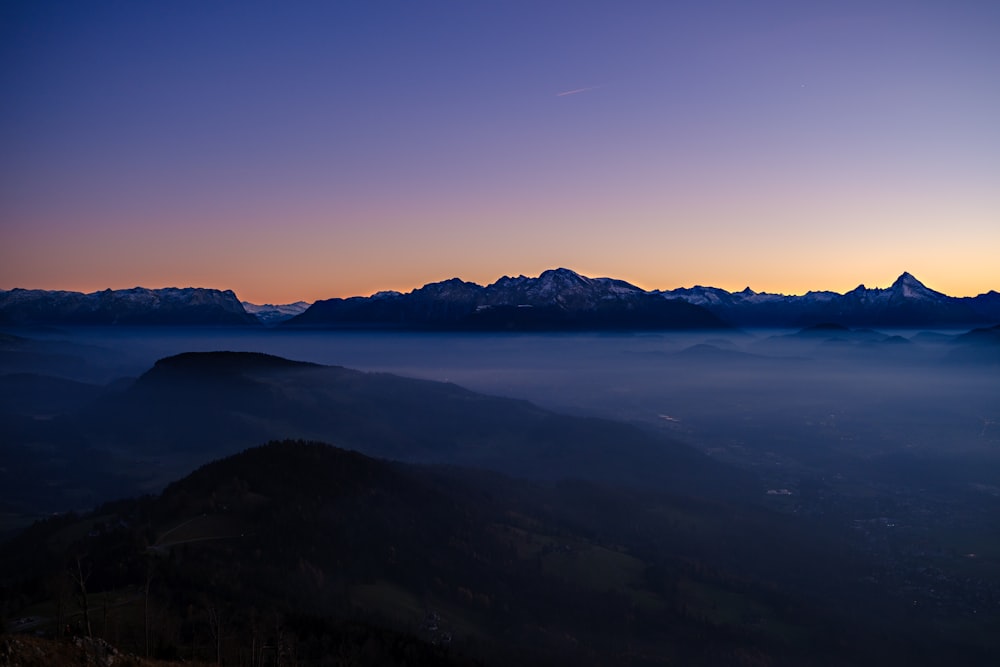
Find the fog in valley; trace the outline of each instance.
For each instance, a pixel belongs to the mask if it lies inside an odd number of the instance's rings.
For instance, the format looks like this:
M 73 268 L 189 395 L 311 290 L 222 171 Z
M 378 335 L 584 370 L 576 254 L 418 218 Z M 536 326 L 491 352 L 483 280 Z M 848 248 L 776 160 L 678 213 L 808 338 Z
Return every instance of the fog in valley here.
M 986 456 L 1000 452 L 1000 383 L 995 350 L 970 350 L 953 341 L 960 332 L 842 330 L 817 328 L 800 331 L 751 331 L 731 335 L 686 333 L 594 334 L 457 334 L 309 332 L 149 329 L 93 329 L 34 334 L 48 348 L 34 355 L 6 356 L 2 372 L 35 372 L 102 386 L 140 376 L 161 358 L 185 352 L 234 351 L 264 352 L 289 359 L 451 383 L 486 394 L 526 399 L 550 409 L 571 414 L 592 415 L 645 424 L 726 458 L 753 460 L 752 451 L 780 458 L 815 460 L 834 465 L 839 454 L 867 458 L 902 452 L 932 456 Z
M 40 516 L 88 510 L 101 502 L 159 491 L 206 463 L 276 439 L 316 440 L 384 459 L 494 471 L 510 478 L 557 484 L 556 491 L 512 491 L 498 478 L 471 478 L 503 499 L 545 493 L 546 521 L 569 521 L 647 563 L 642 591 L 650 591 L 651 563 L 667 530 L 690 530 L 670 538 L 671 557 L 715 564 L 725 575 L 772 581 L 846 615 L 861 605 L 894 629 L 910 611 L 888 611 L 865 596 L 884 596 L 901 610 L 919 609 L 923 619 L 972 619 L 955 631 L 973 658 L 995 647 L 989 636 L 1000 601 L 1000 370 L 995 346 L 970 344 L 964 331 L 871 331 L 822 326 L 799 331 L 609 334 L 457 334 L 153 328 L 30 330 L 2 339 L 3 528 L 8 535 Z M 254 356 L 176 354 L 220 351 L 252 352 L 336 368 L 318 368 Z M 835 575 L 817 575 L 826 557 L 854 563 Z M 571 478 L 598 485 L 584 492 L 559 486 Z M 739 627 L 758 627 L 757 612 L 742 611 Z M 732 586 L 699 570 L 699 585 Z M 679 618 L 688 618 L 689 600 L 680 604 Z M 608 494 L 603 504 L 588 494 Z M 717 601 L 703 612 L 711 620 Z

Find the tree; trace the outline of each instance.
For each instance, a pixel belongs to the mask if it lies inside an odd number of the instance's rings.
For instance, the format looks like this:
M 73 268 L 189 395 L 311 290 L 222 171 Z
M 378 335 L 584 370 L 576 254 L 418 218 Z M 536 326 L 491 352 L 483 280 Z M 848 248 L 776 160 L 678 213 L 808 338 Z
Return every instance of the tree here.
M 84 616 L 84 623 L 86 631 L 88 637 L 92 637 L 92 632 L 89 611 L 89 605 L 86 584 L 92 573 L 92 564 L 88 561 L 85 568 L 84 563 L 85 555 L 79 554 L 75 557 L 75 567 L 71 564 L 69 571 L 70 576 L 76 586 L 76 592 L 78 596 L 78 601 Z
M 145 655 L 147 659 L 150 657 L 150 630 L 149 607 L 149 599 L 151 583 L 153 578 L 153 558 L 147 552 L 146 561 L 146 571 L 144 581 L 144 604 L 143 611 L 144 633 Z
M 47 594 L 56 602 L 56 631 L 57 635 L 61 635 L 64 630 L 64 625 L 66 621 L 65 607 L 67 599 L 71 597 L 73 593 L 74 587 L 68 571 L 62 570 L 57 570 L 45 580 L 45 587 Z
M 219 606 L 212 602 L 207 602 L 206 609 L 210 633 L 215 644 L 217 664 L 221 665 L 223 634 L 223 620 L 221 610 Z

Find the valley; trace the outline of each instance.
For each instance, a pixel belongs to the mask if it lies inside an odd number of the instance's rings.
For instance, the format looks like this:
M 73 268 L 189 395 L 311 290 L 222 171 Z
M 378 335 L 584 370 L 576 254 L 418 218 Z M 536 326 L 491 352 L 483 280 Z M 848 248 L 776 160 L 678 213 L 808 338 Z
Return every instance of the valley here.
M 958 345 L 912 331 L 878 335 L 856 330 L 742 333 L 495 335 L 86 328 L 8 338 L 4 432 L 4 504 L 11 532 L 33 516 L 57 514 L 8 543 L 6 590 L 22 601 L 4 613 L 44 630 L 55 616 L 51 597 L 20 588 L 37 576 L 58 576 L 59 561 L 75 548 L 93 556 L 94 584 L 116 601 L 113 625 L 133 653 L 143 654 L 134 614 L 147 594 L 171 622 L 158 628 L 164 651 L 208 657 L 209 610 L 231 615 L 230 653 L 253 631 L 248 605 L 292 622 L 301 661 L 319 660 L 320 648 L 305 649 L 305 626 L 352 651 L 360 623 L 446 650 L 453 659 L 546 661 L 557 655 L 579 661 L 661 665 L 666 655 L 693 665 L 759 654 L 774 664 L 810 664 L 820 654 L 837 663 L 872 664 L 904 653 L 913 665 L 960 657 L 964 664 L 988 664 L 1000 611 L 1000 544 L 993 519 L 1000 511 L 1000 432 L 994 428 L 999 390 L 988 346 L 973 363 Z M 309 460 L 325 451 L 277 441 L 288 437 L 326 442 L 377 457 L 360 477 L 335 481 L 347 455 L 332 449 L 314 495 L 308 495 Z M 323 552 L 313 515 L 335 523 L 351 550 Z M 162 570 L 158 593 L 141 594 L 144 567 L 182 557 L 184 566 Z M 39 538 L 49 546 L 48 566 L 18 564 L 18 554 L 37 553 Z M 289 579 L 284 592 L 248 585 L 246 577 L 265 583 Z M 222 576 L 224 560 L 248 573 L 238 582 Z M 319 599 L 308 590 L 331 577 L 338 583 Z M 103 570 L 106 548 L 125 571 Z M 124 500 L 167 488 L 162 499 Z M 363 481 L 403 474 L 387 486 Z

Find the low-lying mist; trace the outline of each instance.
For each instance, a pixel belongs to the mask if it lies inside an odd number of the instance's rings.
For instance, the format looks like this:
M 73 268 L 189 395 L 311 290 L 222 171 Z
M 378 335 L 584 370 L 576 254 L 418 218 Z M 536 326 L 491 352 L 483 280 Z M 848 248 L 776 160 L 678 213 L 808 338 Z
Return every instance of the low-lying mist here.
M 29 333 L 30 344 L 3 356 L 0 372 L 13 393 L 26 373 L 119 388 L 150 369 L 157 359 L 184 352 L 229 350 L 263 352 L 295 360 L 453 383 L 478 392 L 528 400 L 553 411 L 627 421 L 691 445 L 720 460 L 751 468 L 775 486 L 794 486 L 801 478 L 882 477 L 899 460 L 911 465 L 963 469 L 960 478 L 983 489 L 1000 488 L 1000 382 L 995 349 L 987 347 L 970 356 L 952 332 L 878 332 L 826 326 L 796 332 L 762 331 L 733 333 L 551 334 L 445 334 L 158 328 L 93 328 Z M 37 377 L 35 392 L 59 406 L 90 396 L 78 385 Z M 12 392 L 6 411 L 16 410 Z
M 517 577 L 549 572 L 559 581 L 576 566 L 586 586 L 599 585 L 604 559 L 617 563 L 622 606 L 633 596 L 668 600 L 675 620 L 767 636 L 765 617 L 796 625 L 798 613 L 767 590 L 814 600 L 805 606 L 851 617 L 866 609 L 858 625 L 881 624 L 863 644 L 874 647 L 885 635 L 894 656 L 915 637 L 944 655 L 982 656 L 996 648 L 986 629 L 1000 614 L 1000 544 L 995 527 L 1000 508 L 1000 367 L 995 343 L 972 344 L 962 332 L 877 332 L 829 326 L 804 330 L 698 334 L 457 334 L 134 328 L 15 332 L 0 337 L 0 532 L 9 535 L 44 514 L 85 511 L 106 500 L 157 492 L 212 460 L 224 460 L 200 472 L 245 466 L 255 456 L 269 456 L 283 483 L 249 468 L 203 493 L 237 494 L 222 504 L 256 516 L 263 497 L 248 486 L 276 484 L 274 493 L 298 494 L 302 464 L 281 459 L 292 445 L 271 445 L 262 454 L 232 455 L 272 439 L 323 441 L 366 456 L 326 453 L 333 472 L 346 462 L 382 472 L 373 457 L 417 465 L 410 474 L 449 477 L 442 489 L 476 489 L 441 505 L 465 510 L 463 525 L 479 526 L 468 511 L 486 511 L 488 534 L 462 533 L 468 545 L 492 544 L 491 531 L 521 512 L 538 513 L 531 536 L 520 524 L 503 528 L 505 546 L 490 557 L 535 563 Z M 441 556 L 457 542 L 446 526 L 410 506 L 419 499 L 389 483 L 385 494 L 402 494 L 388 514 L 359 479 L 360 526 L 385 521 L 387 545 L 398 548 L 398 517 L 411 510 L 411 544 L 424 544 L 431 562 L 468 566 L 476 557 Z M 325 516 L 342 516 L 343 507 L 326 507 L 347 482 L 311 496 Z M 948 621 L 947 640 L 925 636 L 925 630 Z M 347 550 L 344 554 L 366 564 L 374 553 Z M 423 591 L 422 565 L 406 585 Z M 312 529 L 308 520 L 297 529 L 308 545 Z M 187 522 L 188 507 L 162 525 Z M 747 577 L 763 587 L 751 594 L 743 587 Z M 466 584 L 440 575 L 443 587 Z M 353 582 L 352 596 L 371 584 Z M 711 588 L 730 597 L 703 596 Z M 523 549 L 510 537 L 525 534 Z
M 188 351 L 256 351 L 296 360 L 454 383 L 479 392 L 526 399 L 550 409 L 644 423 L 734 457 L 745 449 L 792 453 L 808 458 L 830 447 L 866 457 L 898 449 L 941 453 L 995 453 L 1000 447 L 1000 378 L 995 351 L 960 359 L 952 336 L 911 331 L 885 333 L 821 328 L 799 332 L 760 331 L 726 336 L 713 333 L 522 335 L 316 332 L 150 329 L 84 329 L 43 336 L 54 351 L 18 372 L 35 372 L 98 384 L 145 372 L 160 358 Z

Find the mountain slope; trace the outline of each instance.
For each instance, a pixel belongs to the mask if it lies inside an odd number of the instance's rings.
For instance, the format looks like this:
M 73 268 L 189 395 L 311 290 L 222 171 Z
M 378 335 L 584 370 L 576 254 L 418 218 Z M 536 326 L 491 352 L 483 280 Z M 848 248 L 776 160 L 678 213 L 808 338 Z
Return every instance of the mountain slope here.
M 665 300 L 623 281 L 606 278 L 587 278 L 567 269 L 545 271 L 537 278 L 505 277 L 485 287 L 455 279 L 426 285 L 407 294 L 394 292 L 380 293 L 368 298 L 359 297 L 318 301 L 304 313 L 286 322 L 286 326 L 310 326 L 348 328 L 377 328 L 518 331 L 656 329 L 714 329 L 727 327 L 717 318 L 699 306 L 679 301 Z
M 315 443 L 283 442 L 255 448 L 207 465 L 167 488 L 160 497 L 116 503 L 86 517 L 62 517 L 40 524 L 0 550 L 0 561 L 19 602 L 60 593 L 56 583 L 66 557 L 86 570 L 95 605 L 104 597 L 103 627 L 121 638 L 131 653 L 142 649 L 145 609 L 153 609 L 160 620 L 149 629 L 155 650 L 228 662 L 256 643 L 277 646 L 292 662 L 320 664 L 331 655 L 353 654 L 352 664 L 402 664 L 388 655 L 393 646 L 408 645 L 409 663 L 470 658 L 490 664 L 664 665 L 766 664 L 779 665 L 884 664 L 891 656 L 911 664 L 977 663 L 977 654 L 961 646 L 937 646 L 919 635 L 905 603 L 894 604 L 851 580 L 865 565 L 803 520 L 684 499 L 620 492 L 592 484 L 534 485 L 479 473 L 392 464 Z M 851 596 L 863 590 L 870 607 L 854 611 Z M 360 622 L 370 628 L 359 641 L 350 630 Z M 101 632 L 99 609 L 93 609 L 94 628 Z M 741 558 L 728 558 L 735 544 Z
M 860 286 L 842 295 L 832 292 L 810 292 L 802 296 L 756 293 L 749 289 L 734 293 L 710 287 L 683 288 L 660 292 L 665 297 L 681 299 L 706 307 L 722 319 L 738 326 L 763 326 L 800 327 L 832 322 L 846 326 L 874 326 L 889 327 L 970 325 L 1000 320 L 1000 303 L 993 292 L 973 298 L 954 298 L 928 288 L 909 273 L 903 272 L 890 287 L 883 289 Z
M 456 385 L 301 363 L 259 353 L 187 353 L 164 359 L 128 387 L 103 395 L 87 408 L 46 421 L 22 419 L 8 424 L 4 447 L 11 464 L 2 473 L 11 480 L 22 479 L 22 467 L 32 460 L 31 479 L 48 478 L 46 486 L 26 498 L 9 495 L 14 488 L 25 494 L 24 485 L 10 484 L 0 501 L 52 511 L 144 490 L 152 490 L 205 462 L 269 439 L 292 438 L 319 439 L 371 455 L 412 462 L 452 464 L 485 468 L 532 479 L 579 478 L 699 494 L 742 493 L 750 487 L 746 477 L 687 446 L 672 442 L 625 423 L 560 415 L 523 401 L 479 395 Z M 51 464 L 37 454 L 40 450 L 57 453 Z M 99 463 L 101 475 L 84 461 Z M 74 466 L 55 465 L 70 458 Z M 79 452 L 92 451 L 81 463 Z M 91 490 L 81 497 L 81 487 Z
M 153 451 L 182 450 L 202 453 L 206 458 L 268 438 L 289 436 L 322 439 L 372 455 L 405 461 L 443 463 L 483 467 L 532 478 L 597 477 L 607 480 L 652 484 L 673 480 L 690 487 L 711 470 L 723 475 L 706 457 L 686 446 L 658 439 L 632 426 L 604 420 L 569 417 L 545 411 L 527 402 L 481 395 L 451 384 L 293 362 L 266 355 L 246 353 L 190 353 L 162 360 L 123 394 L 105 399 L 93 412 L 79 417 L 80 430 L 104 442 L 143 443 Z
M 304 312 L 311 304 L 303 301 L 287 304 L 267 304 L 257 305 L 243 300 L 242 305 L 246 312 L 254 316 L 263 324 L 278 324 Z
M 906 272 L 886 289 L 859 287 L 844 294 L 823 291 L 797 296 L 753 292 L 749 288 L 733 293 L 717 288 L 699 286 L 669 290 L 646 291 L 619 279 L 586 277 L 564 268 L 545 271 L 536 278 L 505 276 L 485 287 L 456 278 L 426 285 L 407 293 L 388 291 L 365 297 L 337 298 L 317 301 L 311 306 L 303 302 L 275 306 L 240 303 L 231 291 L 187 288 L 111 290 L 89 294 L 36 290 L 0 290 L 0 324 L 16 325 L 143 324 L 170 325 L 204 325 L 265 324 L 315 328 L 478 331 L 578 331 L 720 329 L 733 326 L 802 327 L 831 321 L 847 326 L 913 327 L 968 326 L 1000 323 L 1000 294 L 994 291 L 974 297 L 955 298 L 930 289 Z
M 727 326 L 800 327 L 832 322 L 847 326 L 877 326 L 888 327 L 972 325 L 1000 321 L 1000 303 L 996 291 L 973 298 L 954 298 L 928 288 L 909 273 L 904 273 L 886 289 L 860 287 L 844 294 L 825 291 L 796 296 L 753 292 L 750 288 L 734 293 L 714 287 L 700 286 L 648 292 L 626 282 L 607 278 L 588 278 L 565 268 L 542 272 L 537 278 L 506 276 L 485 287 L 457 279 L 429 284 L 408 293 L 384 292 L 372 296 L 318 301 L 303 313 L 286 321 L 285 325 L 342 328 L 522 331 L 573 330 L 636 330 L 713 329 Z
M 246 312 L 232 291 L 195 288 L 173 288 L 153 289 L 137 288 L 122 290 L 106 290 L 87 294 L 76 292 L 14 289 L 0 292 L 0 323 L 14 325 L 237 325 L 253 324 L 258 321 Z

